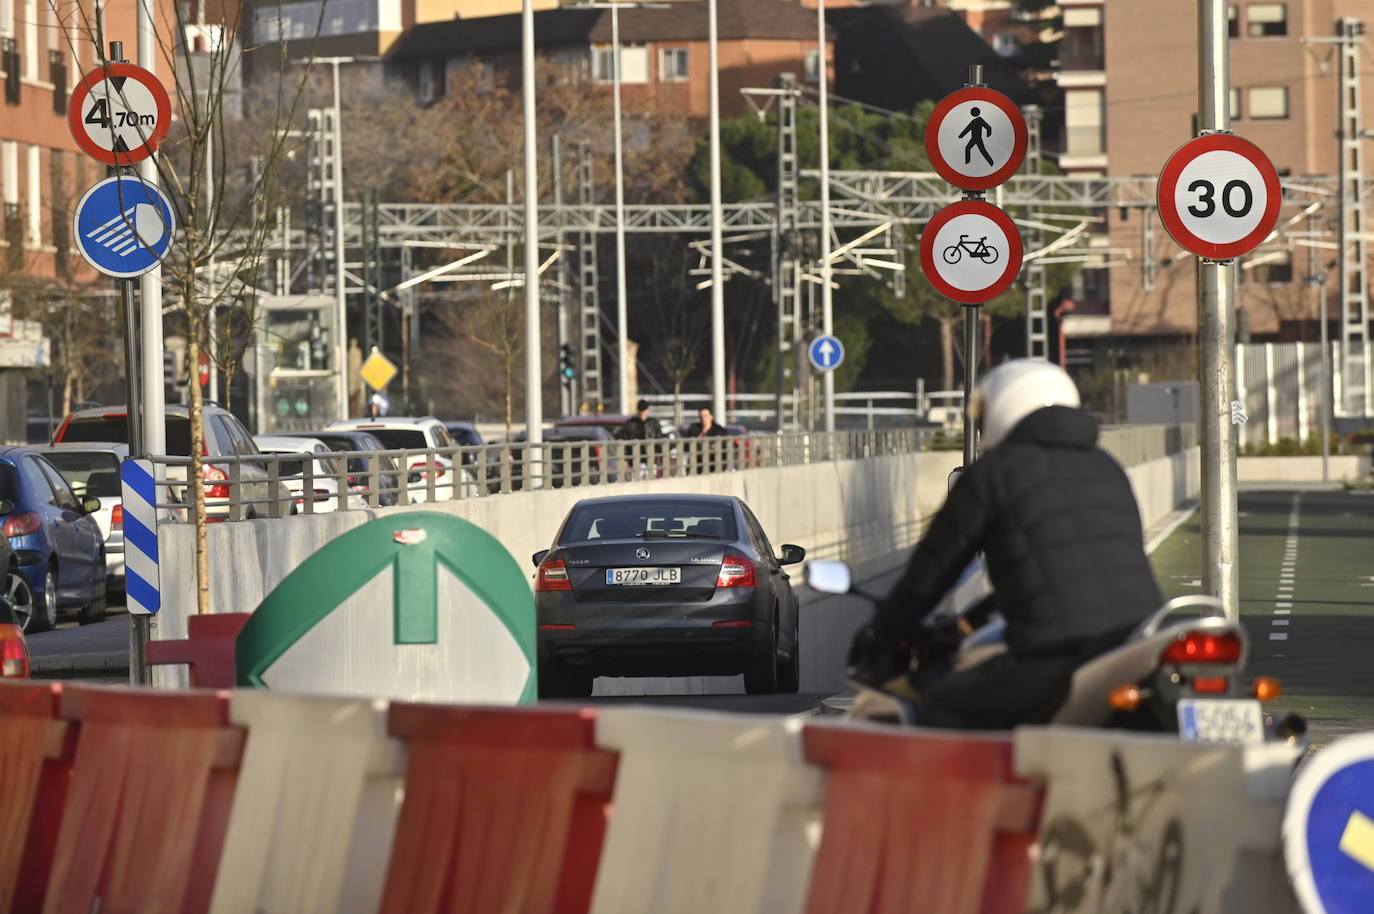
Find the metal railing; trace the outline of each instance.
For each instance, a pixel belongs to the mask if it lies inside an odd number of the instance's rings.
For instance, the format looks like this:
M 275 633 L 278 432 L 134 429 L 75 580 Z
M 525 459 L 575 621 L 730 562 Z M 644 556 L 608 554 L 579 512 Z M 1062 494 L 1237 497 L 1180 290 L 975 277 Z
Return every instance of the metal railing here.
M 213 523 L 495 496 L 525 489 L 608 486 L 647 479 L 690 476 L 913 453 L 939 446 L 938 430 L 929 427 L 805 433 L 752 434 L 694 439 L 666 438 L 647 440 L 564 440 L 551 430 L 540 445 L 515 442 L 425 450 L 355 451 L 313 455 L 337 466 L 337 473 L 316 473 L 312 454 L 223 455 L 204 458 L 202 481 L 207 497 L 207 516 Z M 190 457 L 154 456 L 154 476 L 174 500 L 158 505 L 173 509 L 177 517 L 190 521 Z M 282 473 L 282 464 L 301 465 L 301 473 Z

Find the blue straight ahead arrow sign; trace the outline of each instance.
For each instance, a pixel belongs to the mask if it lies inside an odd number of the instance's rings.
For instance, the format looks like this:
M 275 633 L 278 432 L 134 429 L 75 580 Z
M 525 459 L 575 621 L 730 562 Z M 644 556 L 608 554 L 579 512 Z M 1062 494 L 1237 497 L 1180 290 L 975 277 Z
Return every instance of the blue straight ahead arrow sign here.
M 808 351 L 809 360 L 816 369 L 822 371 L 830 371 L 838 367 L 844 359 L 844 349 L 842 344 L 836 337 L 829 335 L 822 335 L 813 340 Z

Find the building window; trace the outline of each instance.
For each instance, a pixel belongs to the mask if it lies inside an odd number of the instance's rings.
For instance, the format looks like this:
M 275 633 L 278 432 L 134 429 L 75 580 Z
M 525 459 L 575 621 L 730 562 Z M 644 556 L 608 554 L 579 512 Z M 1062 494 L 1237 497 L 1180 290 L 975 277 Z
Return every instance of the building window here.
M 49 50 L 50 80 L 53 86 L 53 112 L 59 115 L 67 114 L 68 87 L 67 70 L 64 54 L 59 50 Z
M 21 62 L 16 40 L 12 37 L 0 38 L 0 56 L 6 81 L 5 90 L 6 103 L 16 106 L 20 104 L 20 78 Z
M 1102 155 L 1105 151 L 1104 118 L 1104 92 L 1099 89 L 1066 90 L 1065 97 L 1065 151 L 1071 155 Z
M 1229 91 L 1229 117 L 1233 120 L 1237 120 L 1241 118 L 1241 94 L 1239 89 L 1231 88 Z
M 1227 10 L 1228 16 L 1228 38 L 1239 38 L 1239 11 L 1237 6 L 1233 4 L 1228 4 Z
M 1060 47 L 1061 69 L 1068 70 L 1102 71 L 1105 66 L 1103 39 L 1103 11 L 1099 8 L 1079 8 L 1069 7 L 1064 10 L 1064 29 Z
M 1289 116 L 1287 87 L 1251 87 L 1248 92 L 1248 115 L 1251 120 L 1270 119 L 1284 119 Z
M 649 75 L 648 70 L 648 48 L 644 45 L 621 45 L 620 52 L 620 83 L 625 84 L 647 83 Z M 592 80 L 598 82 L 610 82 L 614 81 L 613 62 L 613 49 L 611 45 L 593 45 L 591 54 Z
M 689 75 L 688 66 L 688 52 L 686 48 L 662 48 L 660 52 L 660 80 L 666 82 L 686 81 Z
M 1286 35 L 1286 9 L 1283 3 L 1255 3 L 1247 7 L 1247 33 L 1249 37 L 1274 37 Z
M 803 75 L 804 81 L 813 83 L 819 82 L 820 68 L 820 51 L 816 48 L 807 48 L 804 50 L 803 67 Z

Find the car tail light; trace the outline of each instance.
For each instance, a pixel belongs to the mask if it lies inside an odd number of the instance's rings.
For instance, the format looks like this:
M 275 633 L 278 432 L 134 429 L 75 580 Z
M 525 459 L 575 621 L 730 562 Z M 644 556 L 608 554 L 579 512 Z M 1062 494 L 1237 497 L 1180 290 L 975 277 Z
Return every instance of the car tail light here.
M 417 472 L 421 480 L 427 479 L 428 464 L 425 462 L 419 462 L 411 465 L 410 470 L 413 472 Z M 435 479 L 442 478 L 445 474 L 445 467 L 436 465 L 435 470 Z
M 32 534 L 38 532 L 41 527 L 41 516 L 35 512 L 23 512 L 6 517 L 0 529 L 7 538 L 14 538 Z
M 570 624 L 563 624 L 545 623 L 538 626 L 539 630 L 574 630 L 577 626 Z
M 123 524 L 123 514 L 122 503 L 118 503 L 113 506 L 111 513 L 111 529 L 122 528 Z
M 571 586 L 564 560 L 559 558 L 551 561 L 547 560 L 540 565 L 535 589 L 537 591 L 555 591 L 570 590 Z
M 753 626 L 751 620 L 720 620 L 712 623 L 712 627 L 733 628 L 745 628 Z
M 0 624 L 0 678 L 29 678 L 31 666 L 30 655 L 22 631 L 16 624 Z
M 333 494 L 327 490 L 317 488 L 313 488 L 312 492 L 314 496 L 313 503 L 320 503 L 325 501 Z M 296 505 L 303 505 L 305 500 L 303 496 L 295 499 Z
M 1233 664 L 1239 661 L 1241 653 L 1241 644 L 1239 636 L 1234 633 L 1214 634 L 1194 631 L 1181 636 L 1162 653 L 1159 662 L 1178 665 L 1203 663 Z
M 227 484 L 211 484 L 215 483 L 223 483 L 227 482 L 228 477 L 224 470 L 216 466 L 206 464 L 202 469 L 202 478 L 205 484 L 205 496 L 213 498 L 229 498 L 229 488 Z
M 755 566 L 753 562 L 741 556 L 727 554 L 723 559 L 716 586 L 721 588 L 736 587 L 755 587 L 757 583 Z
M 1198 693 L 1207 694 L 1216 694 L 1225 693 L 1230 685 L 1228 677 L 1206 676 L 1193 677 L 1192 684 L 1193 690 Z

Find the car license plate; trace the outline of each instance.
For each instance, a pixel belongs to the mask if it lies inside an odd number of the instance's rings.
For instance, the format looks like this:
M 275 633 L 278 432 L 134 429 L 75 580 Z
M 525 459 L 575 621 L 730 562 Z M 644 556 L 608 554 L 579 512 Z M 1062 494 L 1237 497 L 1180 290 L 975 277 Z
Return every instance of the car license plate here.
M 651 585 L 678 584 L 681 580 L 681 567 L 635 567 L 633 568 L 607 568 L 607 585 Z
M 1182 699 L 1178 704 L 1179 731 L 1183 740 L 1204 743 L 1231 744 L 1260 743 L 1264 738 L 1260 701 L 1250 699 Z

